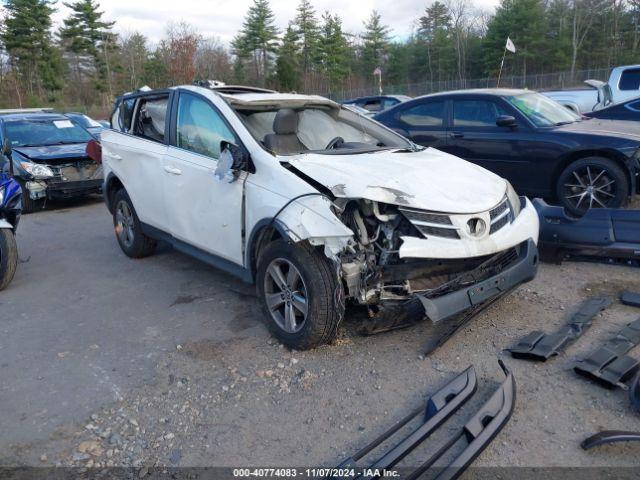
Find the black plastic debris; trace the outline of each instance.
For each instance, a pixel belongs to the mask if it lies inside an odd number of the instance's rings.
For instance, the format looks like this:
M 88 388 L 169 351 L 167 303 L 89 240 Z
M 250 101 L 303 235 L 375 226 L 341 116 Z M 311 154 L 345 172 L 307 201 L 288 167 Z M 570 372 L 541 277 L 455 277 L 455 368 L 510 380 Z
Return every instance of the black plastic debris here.
M 629 391 L 630 401 L 633 408 L 640 414 L 640 373 L 638 373 L 630 385 Z
M 611 388 L 619 387 L 625 389 L 629 388 L 625 383 L 633 377 L 640 367 L 640 361 L 625 354 L 640 343 L 640 319 L 627 325 L 615 336 L 586 358 L 577 362 L 574 366 L 574 372 L 596 381 L 606 387 Z
M 551 206 L 537 197 L 533 202 L 540 219 L 540 227 L 539 248 L 541 252 L 541 259 L 549 261 L 561 262 L 564 258 L 596 258 L 614 261 L 623 260 L 637 265 L 640 260 L 640 210 L 594 208 L 587 211 L 584 216 L 577 218 L 569 216 L 562 207 Z
M 586 300 L 580 307 L 577 312 L 573 314 L 569 323 L 561 328 L 558 332 L 551 334 L 546 334 L 542 331 L 534 331 L 522 338 L 515 346 L 508 350 L 514 358 L 543 361 L 557 355 L 561 352 L 571 343 L 579 337 L 591 326 L 593 317 L 611 305 L 612 301 L 609 297 L 597 297 Z
M 629 306 L 640 307 L 640 293 L 629 292 L 627 291 L 628 292 L 623 292 L 620 296 L 620 301 L 624 304 Z
M 585 450 L 588 450 L 594 447 L 602 445 L 621 442 L 640 441 L 640 432 L 609 430 L 611 431 L 602 431 L 586 439 L 581 443 L 581 447 Z
M 392 468 L 424 442 L 475 393 L 477 386 L 475 370 L 472 365 L 429 398 L 425 405 L 413 411 L 376 439 L 340 464 L 337 469 L 352 468 L 362 470 L 383 472 Z M 460 442 L 465 442 L 464 447 L 446 467 L 437 469 L 436 479 L 445 480 L 458 478 L 473 461 L 488 445 L 508 421 L 514 408 L 516 392 L 515 381 L 512 374 L 500 359 L 499 364 L 507 378 L 485 403 L 466 423 L 459 431 L 447 441 L 427 460 L 404 478 L 415 480 L 431 469 L 434 464 Z M 421 415 L 422 423 L 409 434 L 397 440 L 393 446 L 374 458 L 378 459 L 369 462 L 360 462 L 380 446 L 393 438 L 401 429 Z M 366 463 L 365 467 L 357 463 Z

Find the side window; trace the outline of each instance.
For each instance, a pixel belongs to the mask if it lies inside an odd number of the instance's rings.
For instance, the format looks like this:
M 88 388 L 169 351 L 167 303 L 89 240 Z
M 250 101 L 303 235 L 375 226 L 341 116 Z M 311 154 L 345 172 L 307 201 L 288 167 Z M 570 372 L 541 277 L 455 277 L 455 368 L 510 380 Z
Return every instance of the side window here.
M 199 97 L 181 92 L 179 99 L 177 119 L 177 146 L 199 154 L 218 159 L 220 155 L 220 146 L 222 140 L 237 144 L 239 143 L 236 137 L 216 110 L 206 101 Z
M 119 124 L 113 123 L 114 127 L 119 127 L 119 129 L 125 132 L 129 132 L 131 130 L 133 114 L 135 108 L 136 100 L 132 98 L 133 99 L 127 99 L 122 101 L 118 109 L 119 117 Z
M 147 139 L 159 142 L 164 142 L 164 137 L 168 100 L 168 96 L 159 98 L 140 98 L 135 123 L 133 130 L 133 134 Z
M 398 118 L 405 123 L 411 126 L 418 127 L 443 127 L 444 107 L 444 101 L 436 101 L 438 102 L 433 102 L 418 104 L 401 111 Z
M 385 99 L 383 102 L 382 108 L 385 109 L 389 108 L 401 102 L 395 99 Z
M 619 83 L 619 89 L 625 91 L 636 90 L 640 90 L 640 69 L 630 69 L 624 71 L 621 76 Z
M 381 110 L 381 104 L 380 100 L 372 100 L 365 102 L 364 106 L 362 107 L 371 112 L 377 112 Z
M 486 100 L 458 100 L 453 102 L 453 123 L 454 127 L 496 127 L 496 121 L 499 116 L 507 114 L 494 102 Z

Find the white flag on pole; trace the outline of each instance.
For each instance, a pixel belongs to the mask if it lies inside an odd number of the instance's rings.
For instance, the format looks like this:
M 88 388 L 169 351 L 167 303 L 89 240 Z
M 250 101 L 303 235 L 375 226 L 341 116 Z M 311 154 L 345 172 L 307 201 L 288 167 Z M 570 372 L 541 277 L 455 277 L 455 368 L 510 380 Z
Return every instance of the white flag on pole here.
M 510 38 L 508 37 L 507 39 L 505 49 L 513 53 L 516 53 L 516 48 L 514 44 Z

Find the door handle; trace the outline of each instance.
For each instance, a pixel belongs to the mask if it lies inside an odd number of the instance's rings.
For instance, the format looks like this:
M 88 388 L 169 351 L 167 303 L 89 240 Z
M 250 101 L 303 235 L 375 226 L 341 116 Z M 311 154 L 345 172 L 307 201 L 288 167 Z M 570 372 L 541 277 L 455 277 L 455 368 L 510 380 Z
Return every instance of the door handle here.
M 182 173 L 183 172 L 179 169 L 174 167 L 168 166 L 164 166 L 164 170 L 168 173 L 175 175 L 181 175 Z
M 451 132 L 450 134 L 450 138 L 463 138 L 464 136 L 464 134 L 459 132 Z
M 122 158 L 120 155 L 112 153 L 106 152 L 105 154 L 106 156 L 115 160 L 122 160 Z

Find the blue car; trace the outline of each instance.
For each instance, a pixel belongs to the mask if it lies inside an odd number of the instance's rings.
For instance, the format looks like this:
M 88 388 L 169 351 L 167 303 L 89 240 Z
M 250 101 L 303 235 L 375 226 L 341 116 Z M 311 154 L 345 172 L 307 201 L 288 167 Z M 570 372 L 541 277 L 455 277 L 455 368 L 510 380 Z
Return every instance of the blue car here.
M 14 180 L 12 166 L 9 162 L 4 169 L 0 170 L 0 290 L 3 290 L 11 281 L 16 271 L 18 256 L 15 235 L 21 212 L 21 204 L 22 194 L 20 185 Z M 9 145 L 2 149 L 8 157 L 11 157 L 11 149 Z
M 0 131 L 2 146 L 7 139 L 10 147 L 15 178 L 22 188 L 22 212 L 28 213 L 38 209 L 45 199 L 51 199 L 77 197 L 100 192 L 102 185 L 102 166 L 90 158 L 86 152 L 87 143 L 95 139 L 87 130 L 64 115 L 52 113 L 19 113 L 0 116 Z M 0 160 L 0 169 L 9 161 L 5 154 Z

